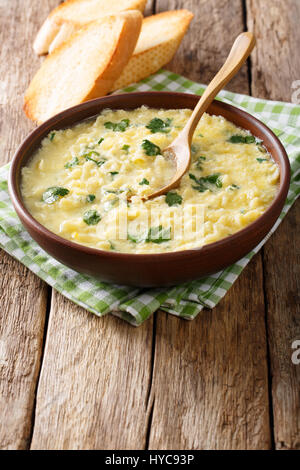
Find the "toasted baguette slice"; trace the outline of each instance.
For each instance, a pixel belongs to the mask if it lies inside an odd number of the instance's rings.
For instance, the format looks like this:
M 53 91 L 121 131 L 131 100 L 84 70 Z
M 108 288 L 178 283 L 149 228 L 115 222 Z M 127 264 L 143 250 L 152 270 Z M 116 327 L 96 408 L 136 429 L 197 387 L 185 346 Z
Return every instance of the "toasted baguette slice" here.
M 90 22 L 106 16 L 115 14 L 121 11 L 130 10 L 138 10 L 143 11 L 147 0 L 67 0 L 52 11 L 41 27 L 36 37 L 34 44 L 34 51 L 40 55 L 53 52 L 56 47 L 69 38 L 72 33 L 77 29 Z
M 163 66 L 171 61 L 185 34 L 194 15 L 189 10 L 176 10 L 165 12 L 145 18 L 144 18 L 140 35 L 133 55 L 110 91 L 114 91 L 136 82 L 159 70 Z
M 24 102 L 24 111 L 29 118 L 39 123 L 43 122 L 55 114 L 67 108 L 88 100 L 107 94 L 127 63 L 133 52 L 140 32 L 142 21 L 142 14 L 135 10 L 130 10 L 89 23 L 72 35 L 70 39 L 62 44 L 54 53 L 48 55 L 33 79 L 25 95 Z

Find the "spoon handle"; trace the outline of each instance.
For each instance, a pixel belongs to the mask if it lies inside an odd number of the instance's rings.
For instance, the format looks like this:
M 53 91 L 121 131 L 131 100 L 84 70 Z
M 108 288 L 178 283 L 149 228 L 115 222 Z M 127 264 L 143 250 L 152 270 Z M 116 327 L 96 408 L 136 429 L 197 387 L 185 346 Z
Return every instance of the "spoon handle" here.
M 194 110 L 185 127 L 182 132 L 188 137 L 189 146 L 191 144 L 192 138 L 196 127 L 201 117 L 217 94 L 231 79 L 242 66 L 250 54 L 255 45 L 255 36 L 250 32 L 243 32 L 237 37 L 225 62 L 222 67 L 209 84 L 206 89 Z

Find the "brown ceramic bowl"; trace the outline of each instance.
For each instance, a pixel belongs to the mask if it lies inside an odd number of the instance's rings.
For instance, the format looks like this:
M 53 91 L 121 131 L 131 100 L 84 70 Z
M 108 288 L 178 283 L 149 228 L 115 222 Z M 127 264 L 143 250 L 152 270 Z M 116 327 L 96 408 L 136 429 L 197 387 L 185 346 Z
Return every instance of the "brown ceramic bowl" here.
M 50 131 L 69 127 L 78 122 L 96 115 L 106 108 L 117 109 L 132 109 L 144 105 L 154 108 L 174 109 L 185 108 L 193 109 L 199 99 L 197 95 L 167 92 L 145 92 L 109 96 L 90 101 L 66 110 L 50 119 L 32 132 L 21 145 L 13 158 L 9 180 L 9 189 L 11 198 L 16 211 L 24 226 L 33 238 L 45 251 L 64 264 L 80 272 L 92 275 L 104 281 L 145 287 L 173 285 L 199 278 L 221 269 L 237 261 L 254 248 L 267 234 L 279 216 L 287 195 L 290 179 L 290 167 L 288 158 L 284 148 L 278 139 L 270 129 L 249 114 L 230 105 L 215 100 L 208 109 L 209 114 L 221 115 L 238 126 L 247 129 L 254 135 L 261 139 L 280 169 L 280 182 L 277 195 L 271 205 L 263 215 L 245 228 L 226 238 L 198 249 L 156 254 L 128 254 L 94 249 L 71 242 L 49 231 L 35 220 L 25 208 L 20 191 L 21 170 L 43 139 Z

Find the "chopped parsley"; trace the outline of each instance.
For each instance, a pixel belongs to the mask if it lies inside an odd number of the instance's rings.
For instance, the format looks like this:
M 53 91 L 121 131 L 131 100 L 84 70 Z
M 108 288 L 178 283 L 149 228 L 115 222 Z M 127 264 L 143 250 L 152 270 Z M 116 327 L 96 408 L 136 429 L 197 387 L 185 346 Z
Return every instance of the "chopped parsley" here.
M 263 161 L 268 161 L 268 159 L 264 158 L 256 158 L 256 160 L 260 163 L 265 162 Z
M 176 205 L 181 205 L 182 203 L 182 196 L 181 196 L 177 193 L 175 191 L 172 191 L 168 192 L 165 198 L 165 201 L 170 207 Z
M 64 166 L 66 168 L 72 168 L 77 165 L 79 164 L 79 160 L 78 157 L 74 157 L 71 161 L 67 162 Z
M 144 139 L 142 143 L 142 147 L 146 154 L 146 155 L 151 156 L 155 156 L 161 154 L 161 150 L 159 146 L 158 146 L 152 142 L 146 139 Z
M 167 118 L 164 122 L 162 119 L 158 118 L 153 118 L 148 124 L 146 127 L 148 129 L 153 133 L 161 132 L 162 133 L 169 133 L 171 129 L 170 130 L 171 119 Z
M 107 161 L 103 156 L 101 160 L 97 160 L 93 158 L 92 157 L 91 155 L 101 156 L 100 155 L 97 151 L 93 150 L 89 152 L 84 154 L 83 156 L 86 160 L 87 161 L 91 161 L 95 163 L 96 165 L 100 167 L 101 166 Z
M 196 168 L 200 170 L 204 169 L 203 168 L 202 164 L 204 160 L 205 162 L 206 158 L 205 156 L 199 156 L 196 161 L 195 164 Z
M 254 136 L 250 135 L 245 136 L 237 134 L 236 135 L 232 135 L 228 140 L 228 142 L 235 143 L 250 144 L 255 142 L 256 140 Z
M 190 173 L 189 176 L 196 184 L 191 186 L 196 190 L 202 192 L 207 191 L 205 190 L 213 191 L 213 187 L 216 186 L 216 188 L 221 188 L 222 186 L 222 181 L 219 173 L 214 174 L 203 177 L 198 178 L 194 175 Z
M 143 235 L 132 235 L 129 233 L 127 233 L 127 239 L 133 242 L 134 243 L 139 243 L 144 242 L 146 241 L 146 237 Z
M 92 194 L 90 194 L 86 197 L 86 201 L 89 203 L 93 202 L 95 200 L 96 196 Z
M 123 132 L 129 127 L 130 121 L 129 119 L 122 119 L 121 121 L 117 123 L 109 122 L 105 122 L 104 125 L 107 129 L 110 129 L 116 132 Z
M 106 193 L 111 194 L 120 194 L 124 192 L 126 190 L 116 189 L 109 189 L 105 190 Z
M 120 173 L 117 171 L 112 171 L 110 172 L 109 172 L 112 177 L 113 177 L 118 174 Z
M 101 219 L 101 217 L 99 213 L 95 210 L 87 210 L 83 215 L 83 221 L 88 225 L 97 225 Z
M 53 141 L 54 138 L 56 134 L 55 132 L 51 132 L 49 135 L 49 140 L 52 141 Z
M 267 151 L 266 150 L 262 145 L 258 144 L 257 145 L 258 150 L 262 153 L 266 153 Z
M 128 240 L 129 240 L 135 243 L 139 243 L 144 242 L 148 243 L 150 242 L 158 244 L 171 240 L 171 228 L 166 229 L 161 226 L 163 225 L 160 225 L 156 227 L 152 227 L 149 229 L 147 234 L 143 234 L 139 236 L 137 235 L 130 235 L 128 232 Z
M 110 249 L 112 250 L 116 250 L 116 248 L 114 244 L 109 240 L 108 241 L 110 245 Z
M 104 139 L 102 136 L 97 143 L 99 146 L 104 140 Z
M 157 243 L 158 244 L 171 240 L 171 228 L 165 229 L 160 225 L 157 227 L 153 227 L 149 229 L 148 235 L 146 241 L 147 242 Z
M 143 178 L 139 183 L 139 185 L 149 185 L 149 181 L 145 178 Z
M 124 144 L 122 148 L 120 149 L 124 151 L 125 151 L 126 154 L 130 153 L 129 152 L 130 145 Z
M 50 187 L 44 192 L 42 196 L 42 200 L 48 204 L 52 204 L 53 203 L 62 197 L 66 196 L 69 192 L 69 190 L 65 188 L 57 186 L 53 186 L 55 187 Z
M 235 190 L 240 189 L 240 186 L 239 186 L 235 184 L 231 184 L 229 187 L 230 190 Z

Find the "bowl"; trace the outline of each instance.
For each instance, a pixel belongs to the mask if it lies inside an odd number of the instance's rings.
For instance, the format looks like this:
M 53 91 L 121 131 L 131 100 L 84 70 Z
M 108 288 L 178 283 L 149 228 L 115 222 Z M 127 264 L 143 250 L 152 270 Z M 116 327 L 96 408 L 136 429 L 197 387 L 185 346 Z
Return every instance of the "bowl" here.
M 68 109 L 51 118 L 33 131 L 20 146 L 13 158 L 9 178 L 9 193 L 15 209 L 22 223 L 32 237 L 43 249 L 57 260 L 79 272 L 91 275 L 103 281 L 144 287 L 169 286 L 197 279 L 222 269 L 234 263 L 253 249 L 268 233 L 281 213 L 288 191 L 290 179 L 290 164 L 285 150 L 280 141 L 270 129 L 254 117 L 231 105 L 214 100 L 208 109 L 209 114 L 220 115 L 238 126 L 248 130 L 261 140 L 280 169 L 280 181 L 277 195 L 267 210 L 257 219 L 245 228 L 226 238 L 196 249 L 173 252 L 149 254 L 132 254 L 101 250 L 84 246 L 65 239 L 51 232 L 35 220 L 25 207 L 20 190 L 21 171 L 43 139 L 51 131 L 69 127 L 83 120 L 98 115 L 104 108 L 119 109 L 132 109 L 145 105 L 153 108 L 176 109 L 188 108 L 193 109 L 199 100 L 199 96 L 190 94 L 167 92 L 142 92 L 114 95 L 89 101 Z

